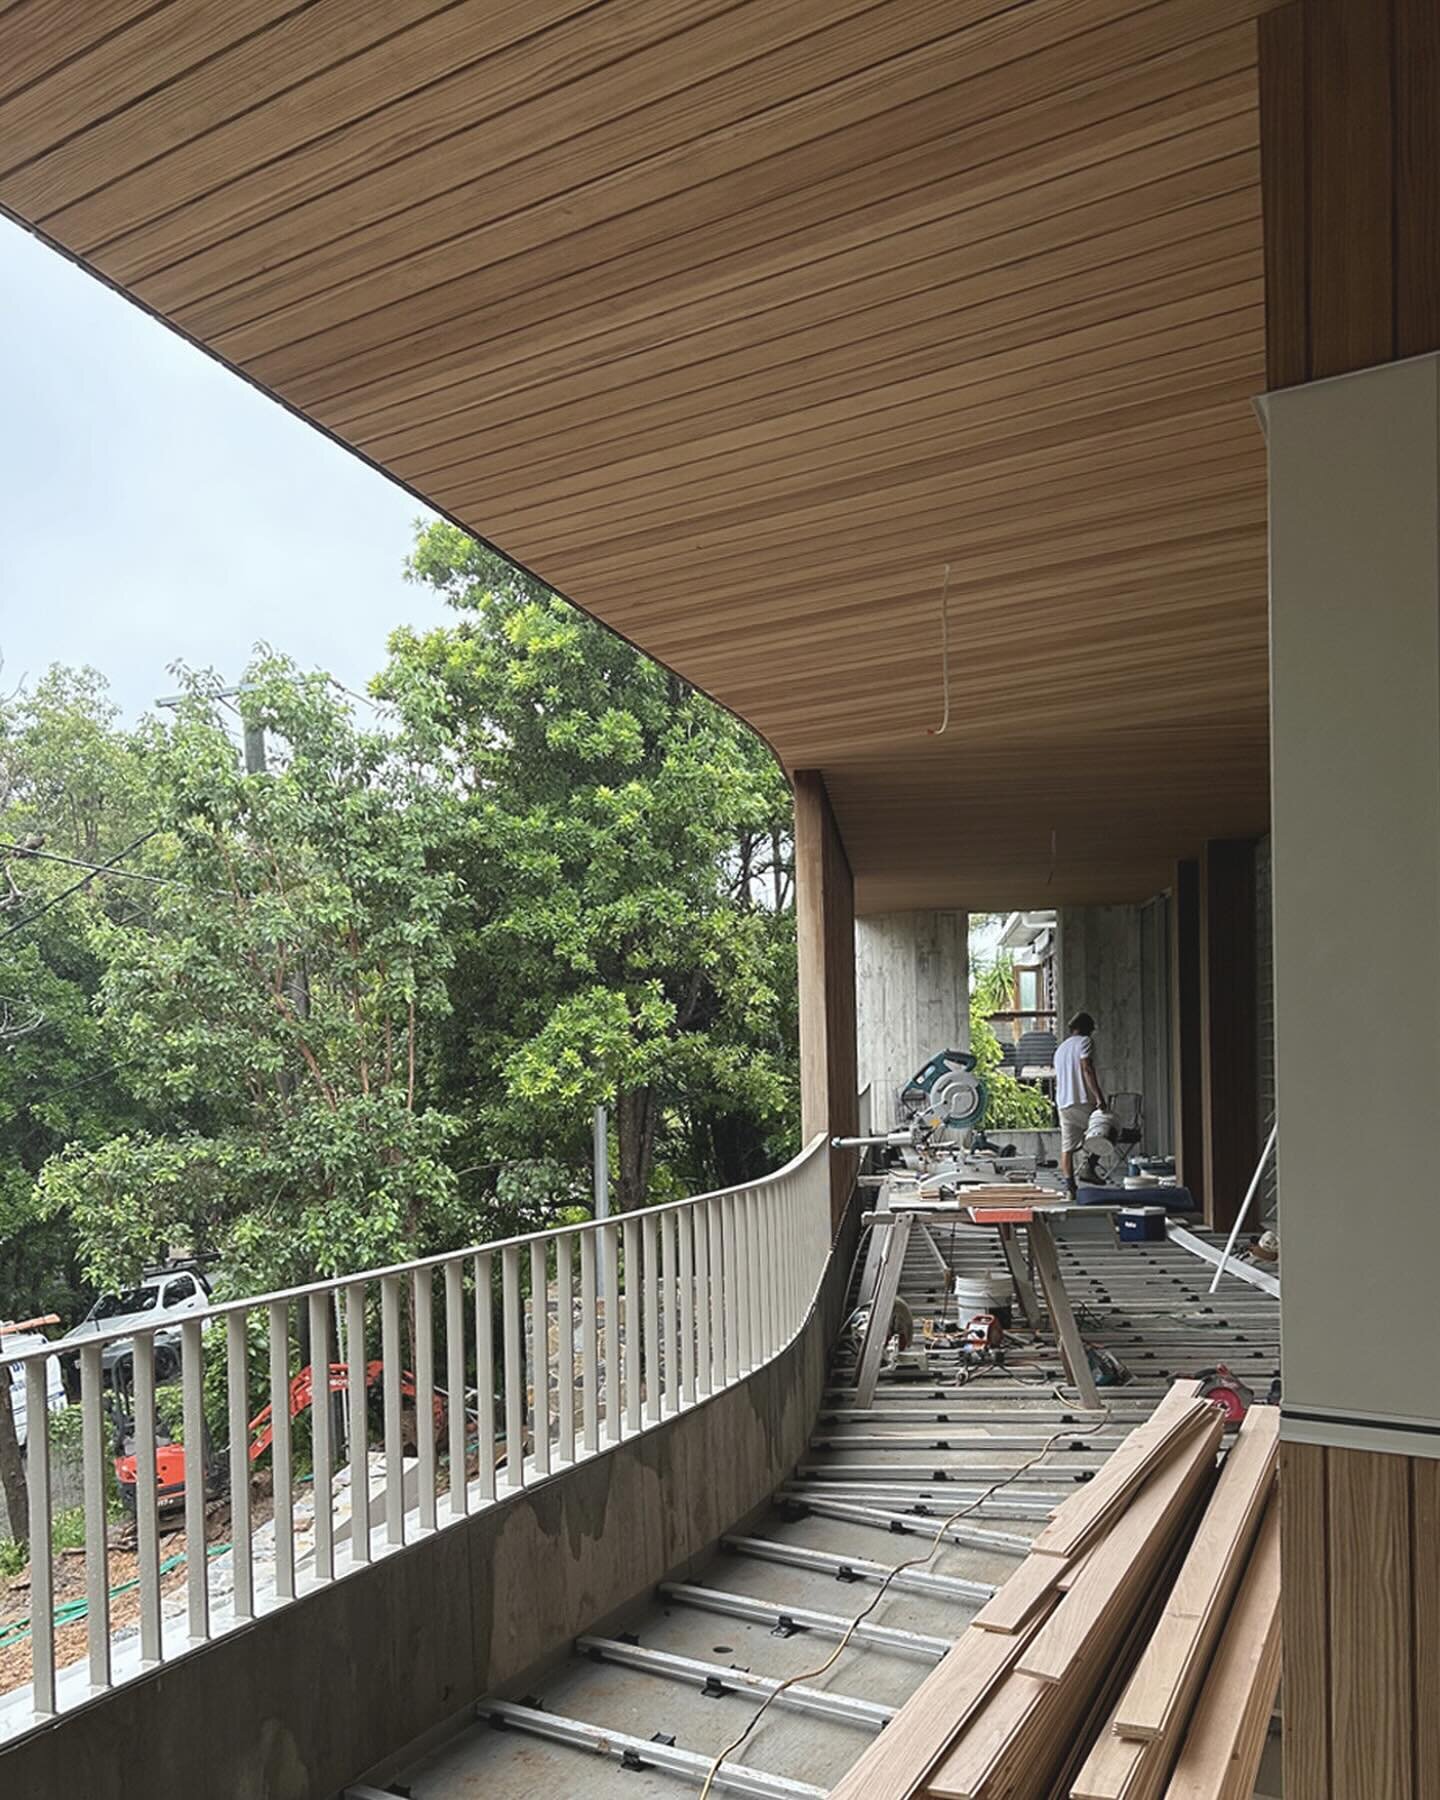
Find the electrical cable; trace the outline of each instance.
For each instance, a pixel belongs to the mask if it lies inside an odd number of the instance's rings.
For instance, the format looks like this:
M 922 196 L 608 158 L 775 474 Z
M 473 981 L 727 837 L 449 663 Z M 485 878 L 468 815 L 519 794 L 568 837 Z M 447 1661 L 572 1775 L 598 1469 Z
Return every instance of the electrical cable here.
M 102 864 L 94 866 L 92 871 L 51 897 L 35 911 L 0 933 L 0 943 L 33 923 L 44 914 L 85 886 L 98 874 L 106 872 L 146 842 L 158 835 L 163 828 L 158 825 L 144 833 Z
M 948 636 L 948 593 L 951 565 L 947 563 L 944 568 L 940 606 L 941 618 L 941 651 L 942 673 L 943 711 L 942 720 L 938 728 L 929 728 L 926 735 L 935 736 L 943 735 L 948 729 L 951 709 Z
M 157 884 L 183 886 L 189 885 L 173 878 L 109 867 L 8 841 L 0 840 L 0 850 L 18 856 L 52 862 L 75 868 L 88 870 L 95 874 L 105 874 L 119 878 Z
M 926 1554 L 899 1563 L 889 1571 L 870 1602 L 850 1623 L 832 1654 L 816 1668 L 796 1673 L 778 1684 L 756 1710 L 742 1732 L 716 1755 L 710 1766 L 698 1800 L 708 1800 L 717 1777 L 725 1761 L 744 1744 L 771 1705 L 791 1686 L 811 1681 L 828 1672 L 849 1645 L 857 1629 L 879 1604 L 895 1577 L 909 1569 L 929 1563 L 943 1546 L 944 1536 L 950 1527 L 976 1511 L 998 1492 L 1027 1472 L 1047 1455 L 1058 1441 L 1093 1435 L 1109 1424 L 1108 1417 L 1087 1428 L 1065 1427 L 1051 1435 L 1037 1452 L 1018 1468 L 988 1488 L 975 1500 L 942 1520 Z M 1065 1398 L 1057 1385 L 1051 1389 L 1062 1402 Z

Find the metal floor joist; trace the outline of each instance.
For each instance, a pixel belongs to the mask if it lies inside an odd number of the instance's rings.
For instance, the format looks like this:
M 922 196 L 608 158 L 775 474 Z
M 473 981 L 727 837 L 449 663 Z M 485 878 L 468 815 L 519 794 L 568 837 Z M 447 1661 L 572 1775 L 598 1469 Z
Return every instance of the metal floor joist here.
M 632 1800 L 699 1792 L 714 1757 L 739 1734 L 780 1683 L 791 1682 L 725 1766 L 712 1792 L 784 1796 L 825 1794 L 1017 1563 L 1054 1505 L 1085 1479 L 1158 1401 L 1171 1378 L 1225 1364 L 1263 1398 L 1278 1367 L 1278 1305 L 1270 1295 L 1237 1281 L 1208 1296 L 1210 1265 L 1173 1243 L 1118 1246 L 1101 1220 L 1057 1241 L 1058 1263 L 1084 1337 L 1114 1352 L 1132 1373 L 1127 1385 L 1101 1389 L 1101 1412 L 1081 1408 L 1052 1339 L 1033 1337 L 1018 1313 L 1009 1363 L 960 1381 L 957 1353 L 935 1347 L 924 1379 L 880 1371 L 871 1407 L 857 1404 L 854 1368 L 837 1360 L 808 1451 L 763 1516 L 737 1522 L 711 1556 L 641 1601 L 621 1623 L 577 1638 L 530 1694 L 479 1699 L 473 1722 L 445 1744 L 373 1783 L 371 1792 L 399 1786 L 419 1800 L 535 1800 L 539 1796 Z M 955 1311 L 932 1253 L 913 1232 L 902 1263 L 898 1291 L 919 1320 Z M 927 1233 L 951 1272 L 972 1276 L 1005 1268 L 996 1234 L 959 1230 Z M 935 1557 L 877 1595 L 884 1569 L 926 1554 L 940 1536 Z M 835 1649 L 857 1614 L 876 1604 L 838 1656 Z M 1256 1795 L 1279 1794 L 1269 1760 Z

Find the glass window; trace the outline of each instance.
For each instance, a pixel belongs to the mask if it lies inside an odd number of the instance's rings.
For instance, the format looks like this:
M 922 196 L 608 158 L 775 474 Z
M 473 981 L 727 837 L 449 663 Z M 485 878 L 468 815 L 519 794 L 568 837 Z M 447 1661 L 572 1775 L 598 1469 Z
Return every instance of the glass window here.
M 97 1303 L 94 1313 L 94 1319 L 103 1320 L 152 1310 L 156 1307 L 159 1297 L 159 1287 L 151 1285 L 128 1290 L 118 1295 L 104 1297 Z

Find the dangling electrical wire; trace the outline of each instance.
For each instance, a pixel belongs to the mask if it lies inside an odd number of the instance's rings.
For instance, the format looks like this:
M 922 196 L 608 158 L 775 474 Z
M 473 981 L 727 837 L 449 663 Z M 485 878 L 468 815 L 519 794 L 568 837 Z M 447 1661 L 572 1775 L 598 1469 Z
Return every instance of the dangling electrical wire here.
M 940 606 L 943 712 L 942 720 L 938 728 L 927 728 L 927 735 L 934 736 L 943 735 L 948 729 L 951 708 L 948 657 L 948 589 L 951 567 L 947 562 L 944 568 Z
M 819 1667 L 797 1673 L 778 1684 L 752 1715 L 743 1730 L 713 1758 L 698 1800 L 707 1800 L 727 1759 L 746 1742 L 772 1704 L 789 1688 L 827 1673 L 848 1647 L 858 1629 L 884 1597 L 895 1577 L 907 1570 L 930 1563 L 943 1546 L 949 1528 L 980 1509 L 992 1496 L 1020 1477 L 1051 1453 L 1058 1441 L 1092 1435 L 1109 1425 L 1108 1417 L 1086 1428 L 1065 1427 L 1047 1437 L 1044 1445 L 1016 1469 L 984 1490 L 978 1498 L 940 1521 L 927 1553 L 897 1564 L 888 1571 L 870 1602 L 849 1624 L 832 1654 Z M 1057 1387 L 1057 1397 L 1065 1398 Z

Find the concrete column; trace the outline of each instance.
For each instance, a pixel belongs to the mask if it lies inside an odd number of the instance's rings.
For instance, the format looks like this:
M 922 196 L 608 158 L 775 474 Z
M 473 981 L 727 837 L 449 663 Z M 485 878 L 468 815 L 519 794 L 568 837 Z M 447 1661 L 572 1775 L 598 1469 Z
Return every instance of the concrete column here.
M 1434 1191 L 1440 1041 L 1440 359 L 1430 355 L 1274 394 L 1266 401 L 1271 483 L 1273 851 L 1280 1217 L 1283 1252 L 1286 1790 L 1317 1800 L 1405 1800 L 1440 1783 L 1440 1736 L 1433 1707 L 1440 1653 L 1440 1397 L 1436 1382 L 1440 1210 Z M 1372 1148 L 1360 1168 L 1344 1147 L 1358 1136 Z M 1365 1322 L 1358 1344 L 1346 1322 Z
M 816 1134 L 855 1135 L 858 1126 L 854 882 L 820 772 L 799 770 L 794 775 L 797 955 L 802 1134 L 806 1142 Z M 832 1209 L 837 1222 L 852 1192 L 857 1158 L 852 1155 L 832 1157 Z
M 1097 1072 L 1107 1094 L 1144 1092 L 1145 1058 L 1141 954 L 1141 908 L 1137 905 L 1066 907 L 1058 912 L 1056 945 L 1057 1037 L 1064 1037 L 1068 1018 L 1081 1009 L 1090 1012 L 1096 1021 L 1095 1058 Z
M 970 1048 L 968 914 L 962 911 L 920 911 L 858 918 L 855 930 L 859 1086 L 872 1085 L 872 1120 L 878 1127 L 896 1123 L 897 1094 L 919 1068 L 939 1050 Z

